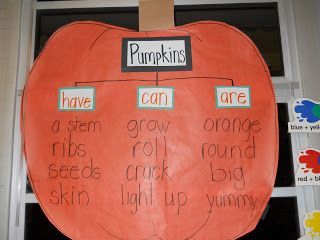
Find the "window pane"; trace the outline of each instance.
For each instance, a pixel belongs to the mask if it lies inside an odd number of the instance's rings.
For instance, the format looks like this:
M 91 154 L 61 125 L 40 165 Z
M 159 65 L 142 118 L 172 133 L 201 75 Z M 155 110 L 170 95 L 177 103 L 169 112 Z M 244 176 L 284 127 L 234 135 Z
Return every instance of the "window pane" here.
M 35 57 L 39 55 L 40 52 L 49 38 L 56 30 L 65 25 L 71 23 L 75 21 L 97 21 L 106 23 L 127 28 L 131 29 L 138 30 L 138 8 L 134 7 L 129 8 L 109 8 L 87 9 L 46 10 L 38 10 L 37 13 L 36 27 L 35 50 Z
M 236 27 L 242 31 L 251 38 L 251 39 L 256 45 L 262 54 L 270 70 L 272 76 L 279 76 L 284 75 L 280 32 L 278 12 L 276 3 L 258 3 L 256 4 L 226 4 L 206 5 L 184 6 L 176 7 L 175 16 L 175 21 L 176 25 L 181 25 L 197 21 L 211 20 L 224 22 Z
M 267 209 L 257 225 L 256 229 L 252 232 L 238 239 L 245 240 L 295 240 L 300 237 L 299 224 L 297 205 L 297 200 L 293 197 L 287 198 L 271 198 L 268 205 Z
M 25 235 L 24 239 L 27 240 L 34 240 L 38 239 L 45 240 L 66 240 L 70 239 L 66 237 L 56 229 L 46 217 L 41 209 L 39 205 L 34 203 L 35 204 L 26 204 L 25 221 Z
M 175 22 L 177 26 L 197 21 L 210 20 L 226 22 L 238 28 L 248 35 L 258 47 L 266 61 L 273 76 L 279 76 L 284 75 L 282 56 L 280 32 L 277 7 L 276 3 L 259 3 L 255 4 L 225 4 L 205 5 L 175 6 Z M 69 23 L 76 21 L 91 20 L 103 22 L 131 29 L 138 30 L 138 8 L 133 7 L 129 8 L 110 8 L 88 9 L 47 10 L 39 10 L 37 13 L 37 19 L 35 56 L 38 55 L 53 32 L 59 28 Z
M 300 235 L 299 230 L 297 206 L 296 198 L 291 198 L 271 198 L 269 202 L 268 207 L 259 223 L 254 231 L 240 238 L 243 240 L 272 240 L 296 240 Z M 68 238 L 61 234 L 46 218 L 38 204 L 26 204 L 25 240 L 44 239 L 56 239 L 63 240 Z
M 33 192 L 30 182 L 29 177 L 27 176 L 26 191 L 26 193 L 33 193 Z

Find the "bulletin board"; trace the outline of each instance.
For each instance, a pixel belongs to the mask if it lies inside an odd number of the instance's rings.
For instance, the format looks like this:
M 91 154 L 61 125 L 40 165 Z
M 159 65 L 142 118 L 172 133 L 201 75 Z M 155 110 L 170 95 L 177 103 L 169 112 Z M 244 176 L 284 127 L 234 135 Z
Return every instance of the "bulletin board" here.
M 50 39 L 33 66 L 24 90 L 21 125 L 29 177 L 35 194 L 48 219 L 64 234 L 73 239 L 121 239 L 125 240 L 154 239 L 236 239 L 254 229 L 258 222 L 271 195 L 276 174 L 278 157 L 278 141 L 277 108 L 269 70 L 257 48 L 247 36 L 234 27 L 220 22 L 204 21 L 160 31 L 138 32 L 97 22 L 74 22 L 58 30 Z

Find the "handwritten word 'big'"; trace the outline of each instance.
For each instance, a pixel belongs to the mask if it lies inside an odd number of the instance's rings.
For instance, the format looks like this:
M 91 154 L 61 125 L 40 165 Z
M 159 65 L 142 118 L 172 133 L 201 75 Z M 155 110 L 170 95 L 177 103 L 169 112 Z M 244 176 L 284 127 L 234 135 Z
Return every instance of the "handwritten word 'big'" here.
M 242 190 L 244 189 L 246 185 L 243 168 L 242 166 L 240 167 L 235 168 L 226 170 L 227 169 L 218 168 L 214 168 L 213 164 L 211 162 L 210 164 L 211 174 L 211 178 L 212 182 L 221 182 L 225 181 L 234 182 L 234 184 L 233 185 L 236 190 Z

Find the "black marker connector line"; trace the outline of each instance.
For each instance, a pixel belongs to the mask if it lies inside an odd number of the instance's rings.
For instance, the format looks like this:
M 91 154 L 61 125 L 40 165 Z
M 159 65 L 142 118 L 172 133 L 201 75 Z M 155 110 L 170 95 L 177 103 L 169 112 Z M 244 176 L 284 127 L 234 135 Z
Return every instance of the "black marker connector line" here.
M 229 81 L 231 84 L 231 86 L 235 86 L 234 84 L 234 80 L 230 78 L 218 77 L 188 77 L 174 78 L 158 79 L 158 72 L 156 72 L 156 79 L 154 80 L 149 79 L 145 80 L 137 79 L 128 79 L 110 80 L 99 80 L 95 81 L 79 82 L 75 82 L 75 86 L 79 86 L 81 84 L 85 84 L 104 83 L 108 83 L 127 82 L 154 82 L 156 86 L 159 86 L 159 82 L 173 81 L 178 80 L 199 79 L 203 79 L 222 80 Z
M 115 239 L 120 240 L 148 240 L 153 238 L 156 237 L 159 239 L 162 239 L 155 233 L 154 232 L 151 236 L 144 238 L 138 239 L 140 238 L 136 239 L 131 239 L 121 238 L 112 233 L 105 228 L 101 223 L 97 222 L 97 224 L 102 230 Z
M 188 237 L 187 237 L 182 240 L 189 240 L 194 238 L 199 232 L 205 228 L 210 218 L 213 211 L 211 208 L 208 212 L 208 214 L 204 222 Z M 110 232 L 104 227 L 101 223 L 97 222 L 98 226 L 109 235 L 115 239 L 120 240 L 129 240 L 131 239 L 127 239 L 121 238 Z M 151 239 L 155 237 L 159 239 L 159 240 L 163 240 L 156 232 L 153 221 L 152 223 L 153 225 L 153 229 L 154 233 L 150 236 L 142 239 L 134 239 L 137 240 L 147 240 Z
M 160 85 L 158 83 L 159 80 L 158 77 L 158 72 L 156 72 L 156 86 Z

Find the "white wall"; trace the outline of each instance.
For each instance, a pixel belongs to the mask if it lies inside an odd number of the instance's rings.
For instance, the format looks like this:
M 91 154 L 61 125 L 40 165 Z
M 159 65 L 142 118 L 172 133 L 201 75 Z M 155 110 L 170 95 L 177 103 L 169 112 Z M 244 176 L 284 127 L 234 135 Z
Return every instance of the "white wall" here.
M 9 200 L 11 176 L 12 150 L 13 131 L 14 105 L 16 80 L 18 53 L 18 46 L 20 19 L 20 10 L 21 4 L 20 0 L 0 0 L 0 240 L 7 239 L 8 230 L 9 208 Z
M 320 0 L 294 0 L 293 3 L 296 27 L 297 43 L 299 58 L 302 88 L 303 92 L 303 97 L 307 97 L 315 100 L 320 101 Z M 320 134 L 309 134 L 309 146 L 320 150 Z M 316 200 L 315 204 L 317 209 L 320 209 L 320 187 L 314 187 Z
M 317 11 L 317 7 L 320 7 L 320 0 L 294 0 L 294 11 L 296 22 L 296 27 L 297 41 L 301 74 L 303 96 L 316 100 L 320 101 L 320 16 L 318 15 L 320 11 Z M 310 147 L 320 148 L 320 134 L 309 134 L 309 141 Z

